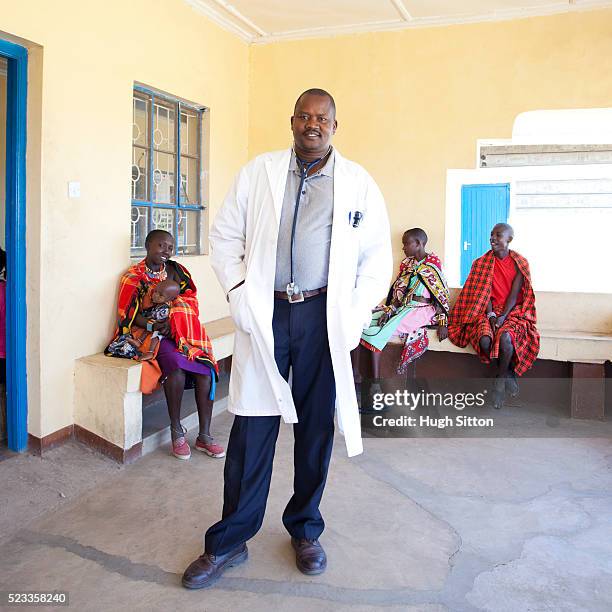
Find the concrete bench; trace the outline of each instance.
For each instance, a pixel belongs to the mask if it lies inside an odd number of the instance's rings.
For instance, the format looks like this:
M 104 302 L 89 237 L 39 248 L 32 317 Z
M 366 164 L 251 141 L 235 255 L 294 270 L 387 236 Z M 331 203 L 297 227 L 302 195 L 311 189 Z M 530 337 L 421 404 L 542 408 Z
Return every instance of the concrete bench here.
M 100 353 L 75 360 L 74 434 L 77 439 L 122 463 L 131 462 L 142 454 L 142 394 L 140 390 L 141 364 L 132 360 L 110 357 Z M 234 342 L 234 326 L 230 317 L 204 323 L 213 345 L 213 352 L 218 362 L 231 356 Z
M 605 411 L 605 362 L 612 359 L 612 335 L 600 333 L 571 332 L 545 329 L 540 329 L 541 341 L 538 359 L 566 362 L 571 363 L 571 414 L 573 418 L 603 419 Z M 429 350 L 452 352 L 475 353 L 471 346 L 460 348 L 447 341 L 439 342 L 435 331 L 428 329 L 429 343 Z
M 541 343 L 538 358 L 559 361 L 594 363 L 602 364 L 607 360 L 612 359 L 612 335 L 600 333 L 572 332 L 543 329 L 540 329 Z M 440 342 L 435 331 L 430 329 L 428 333 L 429 341 L 429 350 L 476 354 L 470 345 L 461 349 L 448 341 Z
M 604 419 L 606 394 L 606 362 L 612 360 L 612 316 L 610 312 L 610 296 L 603 294 L 565 294 L 554 292 L 536 292 L 536 305 L 538 312 L 538 327 L 541 337 L 540 351 L 534 369 L 543 360 L 570 364 L 567 376 L 571 379 L 570 396 L 571 414 L 573 418 Z M 435 352 L 476 354 L 470 346 L 463 348 L 455 346 L 448 340 L 440 343 L 434 330 L 428 330 L 429 350 Z M 397 361 L 401 349 L 396 344 L 385 351 L 393 354 L 383 358 L 383 362 Z M 357 368 L 364 377 L 369 375 L 361 360 Z M 451 289 L 451 304 L 456 299 L 459 289 Z M 595 331 L 575 331 L 586 326 L 590 327 Z M 386 372 L 391 372 L 388 362 Z M 474 365 L 474 371 L 481 371 Z M 559 306 L 566 303 L 566 307 Z

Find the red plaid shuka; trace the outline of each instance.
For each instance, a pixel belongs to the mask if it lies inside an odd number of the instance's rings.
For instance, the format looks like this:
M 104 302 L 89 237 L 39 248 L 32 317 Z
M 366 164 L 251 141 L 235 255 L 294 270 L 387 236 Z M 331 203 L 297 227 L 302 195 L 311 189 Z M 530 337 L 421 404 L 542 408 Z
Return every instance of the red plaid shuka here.
M 218 375 L 218 367 L 213 355 L 212 344 L 203 325 L 199 322 L 199 311 L 196 287 L 187 269 L 179 263 L 170 260 L 165 265 L 173 266 L 179 278 L 180 294 L 172 303 L 170 313 L 170 323 L 173 338 L 177 346 L 177 350 L 182 353 L 190 360 L 197 360 L 212 367 Z M 118 327 L 115 335 L 115 339 L 124 334 L 129 334 L 137 314 L 141 313 L 143 300 L 152 284 L 158 284 L 159 280 L 150 278 L 146 273 L 145 259 L 139 263 L 130 267 L 121 278 L 118 301 Z
M 511 249 L 509 253 L 523 276 L 523 302 L 515 306 L 509 314 L 501 327 L 494 336 L 486 316 L 486 309 L 491 293 L 494 269 L 494 255 L 491 250 L 474 261 L 469 275 L 450 314 L 448 328 L 449 338 L 453 344 L 464 348 L 469 342 L 484 363 L 490 363 L 480 349 L 479 339 L 485 334 L 493 339 L 490 357 L 496 359 L 499 355 L 499 345 L 502 333 L 508 332 L 512 338 L 515 351 L 514 362 L 514 372 L 520 376 L 532 366 L 539 352 L 540 337 L 536 327 L 536 318 L 535 297 L 531 282 L 529 266 L 526 259 Z M 499 312 L 506 306 L 501 305 Z

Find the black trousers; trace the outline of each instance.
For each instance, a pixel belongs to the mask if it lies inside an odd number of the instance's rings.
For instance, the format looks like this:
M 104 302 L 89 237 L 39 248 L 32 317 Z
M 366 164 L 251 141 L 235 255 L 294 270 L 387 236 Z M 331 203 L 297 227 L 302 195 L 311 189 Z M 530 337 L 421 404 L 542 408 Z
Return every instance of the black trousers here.
M 326 480 L 333 442 L 334 430 L 335 384 L 327 336 L 326 311 L 326 294 L 320 294 L 301 303 L 291 304 L 285 300 L 275 299 L 273 319 L 274 347 L 275 359 L 280 373 L 287 380 L 292 367 L 292 392 L 299 422 L 293 425 L 294 437 L 294 492 L 283 513 L 283 523 L 292 537 L 315 539 L 323 533 L 324 523 L 319 508 Z M 208 529 L 205 538 L 206 553 L 223 555 L 253 537 L 260 528 L 263 521 L 270 484 L 275 447 L 280 425 L 280 416 L 240 416 L 236 414 L 230 436 L 224 470 L 224 501 L 222 519 Z M 241 391 L 248 395 L 248 388 Z

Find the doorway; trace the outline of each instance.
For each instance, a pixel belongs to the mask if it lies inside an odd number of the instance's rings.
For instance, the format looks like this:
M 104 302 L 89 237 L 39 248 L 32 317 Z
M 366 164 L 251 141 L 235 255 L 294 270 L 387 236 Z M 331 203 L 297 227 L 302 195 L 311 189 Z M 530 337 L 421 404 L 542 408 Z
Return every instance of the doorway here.
M 8 447 L 14 451 L 21 452 L 27 448 L 27 393 L 26 362 L 27 340 L 26 315 L 26 123 L 27 101 L 27 66 L 28 56 L 26 48 L 4 40 L 0 40 L 0 68 L 6 73 L 0 76 L 3 80 L 4 90 L 0 84 L 0 108 L 5 107 L 0 116 L 0 144 L 3 154 L 0 158 L 0 173 L 4 179 L 0 181 L 0 216 L 3 220 L 0 230 L 0 244 L 5 252 L 6 259 L 5 276 L 5 321 L 0 320 L 0 359 L 2 344 L 2 330 L 5 331 L 6 394 L 5 411 L 5 434 Z M 0 289 L 0 316 L 2 313 L 2 289 Z
M 6 260 L 5 223 L 6 141 L 7 79 L 8 61 L 0 55 L 0 447 L 6 446 L 7 442 L 6 377 L 6 320 L 5 316 L 6 298 Z

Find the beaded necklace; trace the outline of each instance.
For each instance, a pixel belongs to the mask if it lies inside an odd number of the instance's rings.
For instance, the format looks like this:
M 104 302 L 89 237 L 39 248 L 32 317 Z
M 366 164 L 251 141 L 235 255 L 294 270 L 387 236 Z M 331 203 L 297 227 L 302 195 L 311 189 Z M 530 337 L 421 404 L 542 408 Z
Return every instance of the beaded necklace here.
M 167 278 L 167 273 L 165 264 L 163 263 L 159 271 L 156 272 L 149 268 L 145 262 L 145 271 L 148 276 L 152 278 L 158 279 L 160 281 L 165 281 Z

